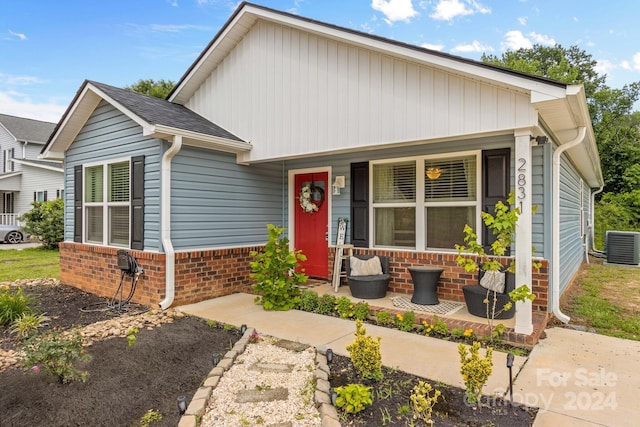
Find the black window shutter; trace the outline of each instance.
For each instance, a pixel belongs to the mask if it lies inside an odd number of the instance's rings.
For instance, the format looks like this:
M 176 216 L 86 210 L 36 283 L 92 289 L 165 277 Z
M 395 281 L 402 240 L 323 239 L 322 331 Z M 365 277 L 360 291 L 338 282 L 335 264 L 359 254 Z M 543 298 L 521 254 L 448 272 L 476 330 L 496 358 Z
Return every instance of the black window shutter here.
M 37 200 L 37 192 L 34 192 L 33 195 L 33 201 L 36 202 Z
M 6 166 L 7 164 L 7 150 L 3 151 L 3 172 L 10 172 L 10 170 L 8 170 Z
M 11 159 L 15 158 L 15 148 L 12 148 L 10 153 L 10 157 Z M 10 170 L 11 172 L 15 171 L 15 166 L 14 162 L 10 162 Z
M 81 164 L 74 167 L 74 234 L 73 241 L 75 242 L 82 243 L 82 237 L 83 212 L 82 208 L 83 200 L 83 169 Z
M 44 202 L 48 201 L 48 193 L 46 189 L 44 192 L 44 196 L 43 201 L 46 201 Z
M 482 151 L 482 166 L 483 170 L 482 175 L 483 179 L 482 188 L 482 210 L 493 215 L 496 203 L 500 201 L 506 204 L 508 198 L 510 186 L 510 148 L 504 149 L 488 150 Z M 490 252 L 490 246 L 495 241 L 495 237 L 489 229 L 483 224 L 482 243 L 486 251 Z M 505 255 L 509 255 L 509 249 Z
M 59 199 L 60 197 L 60 190 L 56 190 L 56 199 Z
M 351 243 L 357 247 L 369 247 L 369 223 L 369 187 L 369 162 L 351 163 Z
M 144 250 L 144 156 L 137 156 L 132 158 L 131 163 L 131 249 Z

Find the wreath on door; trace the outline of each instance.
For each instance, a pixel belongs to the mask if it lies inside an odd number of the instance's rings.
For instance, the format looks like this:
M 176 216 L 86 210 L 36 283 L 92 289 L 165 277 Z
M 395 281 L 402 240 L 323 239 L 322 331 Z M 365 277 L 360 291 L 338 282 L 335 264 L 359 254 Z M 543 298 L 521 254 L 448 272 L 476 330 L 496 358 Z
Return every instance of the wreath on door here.
M 320 187 L 316 186 L 312 183 L 311 184 L 307 183 L 302 186 L 300 193 L 300 205 L 304 212 L 311 214 L 318 211 L 324 200 L 325 196 L 324 190 Z

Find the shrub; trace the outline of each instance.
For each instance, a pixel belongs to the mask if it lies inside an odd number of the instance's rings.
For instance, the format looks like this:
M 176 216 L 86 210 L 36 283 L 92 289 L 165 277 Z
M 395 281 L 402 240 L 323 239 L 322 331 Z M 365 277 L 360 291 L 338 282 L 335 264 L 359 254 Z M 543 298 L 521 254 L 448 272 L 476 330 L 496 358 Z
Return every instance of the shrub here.
M 344 386 L 335 388 L 337 396 L 336 399 L 336 406 L 344 410 L 348 413 L 357 413 L 364 410 L 365 406 L 372 404 L 371 387 L 368 387 L 361 384 L 351 384 Z
M 86 350 L 82 345 L 82 338 L 79 332 L 69 333 L 63 333 L 54 330 L 38 336 L 33 336 L 24 343 L 21 349 L 25 354 L 25 358 L 20 362 L 25 369 L 30 369 L 42 364 L 46 372 L 57 377 L 59 382 L 63 384 L 67 383 L 72 380 L 78 380 L 85 382 L 89 372 L 76 370 L 74 363 L 78 360 L 89 360 L 90 358 Z
M 353 317 L 356 319 L 361 320 L 365 320 L 369 317 L 370 311 L 370 310 L 369 306 L 367 302 L 362 301 L 355 304 L 355 305 L 353 309 Z
M 348 298 L 344 296 L 340 296 L 342 297 L 338 297 L 335 303 L 335 310 L 338 315 L 342 318 L 352 318 L 354 314 L 353 312 L 354 306 L 353 302 Z
M 393 323 L 393 320 L 391 314 L 386 311 L 382 310 L 375 313 L 376 321 L 379 325 L 387 326 Z
M 336 297 L 330 294 L 325 294 L 320 297 L 318 304 L 317 312 L 321 314 L 325 314 L 325 315 L 333 313 L 335 310 L 336 301 Z
M 380 337 L 376 339 L 366 335 L 366 330 L 361 320 L 356 320 L 356 330 L 355 334 L 356 338 L 354 342 L 347 346 L 351 360 L 359 376 L 364 379 L 370 379 L 378 381 L 383 378 L 382 365 L 382 358 L 380 350 Z
M 301 290 L 300 302 L 297 309 L 308 312 L 312 312 L 316 311 L 319 303 L 319 298 L 317 293 L 309 289 Z
M 465 394 L 468 403 L 476 405 L 481 395 L 482 389 L 492 372 L 492 347 L 487 347 L 485 358 L 479 357 L 480 342 L 474 342 L 469 348 L 469 353 L 467 356 L 467 347 L 463 344 L 458 344 L 458 351 L 460 356 L 461 366 L 460 372 L 464 381 L 466 389 Z
M 255 257 L 255 261 L 249 263 L 252 269 L 250 276 L 257 283 L 253 285 L 253 289 L 259 296 L 255 299 L 266 310 L 285 311 L 299 306 L 300 296 L 299 285 L 306 282 L 307 276 L 302 273 L 294 271 L 299 267 L 299 261 L 305 261 L 306 257 L 299 251 L 289 251 L 289 240 L 282 236 L 286 228 L 279 228 L 271 224 L 267 224 L 269 240 L 262 251 L 252 251 L 251 255 Z
M 414 311 L 408 311 L 401 314 L 397 314 L 395 321 L 396 326 L 402 331 L 408 332 L 414 330 L 415 326 L 416 317 Z
M 23 295 L 23 290 L 20 288 L 12 292 L 9 286 L 4 286 L 0 292 L 0 326 L 8 326 L 21 316 L 32 312 L 31 301 L 27 296 Z
M 443 321 L 436 315 L 434 315 L 433 318 L 433 332 L 442 336 L 446 336 L 449 333 L 447 324 Z
M 413 411 L 414 417 L 422 420 L 427 424 L 433 424 L 432 418 L 433 408 L 441 396 L 441 392 L 437 390 L 434 391 L 431 385 L 420 380 L 417 385 L 413 389 L 410 399 L 411 407 Z
M 46 248 L 53 249 L 57 248 L 59 243 L 64 240 L 64 203 L 62 199 L 57 199 L 52 201 L 40 202 L 36 201 L 32 203 L 33 208 L 18 219 L 24 223 L 23 230 L 29 234 L 39 237 Z
M 13 321 L 11 328 L 11 332 L 15 333 L 20 340 L 25 339 L 32 335 L 39 327 L 45 324 L 50 319 L 43 314 L 39 314 L 39 315 L 27 313 L 23 313 L 22 315 Z

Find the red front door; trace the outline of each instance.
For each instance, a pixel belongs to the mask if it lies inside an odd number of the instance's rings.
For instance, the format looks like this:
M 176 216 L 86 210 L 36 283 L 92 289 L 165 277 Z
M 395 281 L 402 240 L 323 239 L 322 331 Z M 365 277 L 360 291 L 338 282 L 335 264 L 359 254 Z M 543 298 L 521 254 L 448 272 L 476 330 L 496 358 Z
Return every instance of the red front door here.
M 294 246 L 296 250 L 300 250 L 307 258 L 306 262 L 301 263 L 305 274 L 312 277 L 327 278 L 328 274 L 328 202 L 327 198 L 331 196 L 328 190 L 328 173 L 323 171 L 318 173 L 307 173 L 295 175 L 294 238 Z

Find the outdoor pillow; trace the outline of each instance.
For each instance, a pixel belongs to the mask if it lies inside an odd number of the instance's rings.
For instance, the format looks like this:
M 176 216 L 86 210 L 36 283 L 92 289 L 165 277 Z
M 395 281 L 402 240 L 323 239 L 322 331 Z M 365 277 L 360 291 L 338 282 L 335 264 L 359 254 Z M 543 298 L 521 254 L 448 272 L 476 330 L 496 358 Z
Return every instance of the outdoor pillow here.
M 503 293 L 505 289 L 505 273 L 498 271 L 486 271 L 480 281 L 480 285 L 485 288 L 493 291 L 499 293 Z
M 379 257 L 375 256 L 367 260 L 362 260 L 356 257 L 352 256 L 350 258 L 350 276 L 359 276 L 382 275 L 382 269 Z

